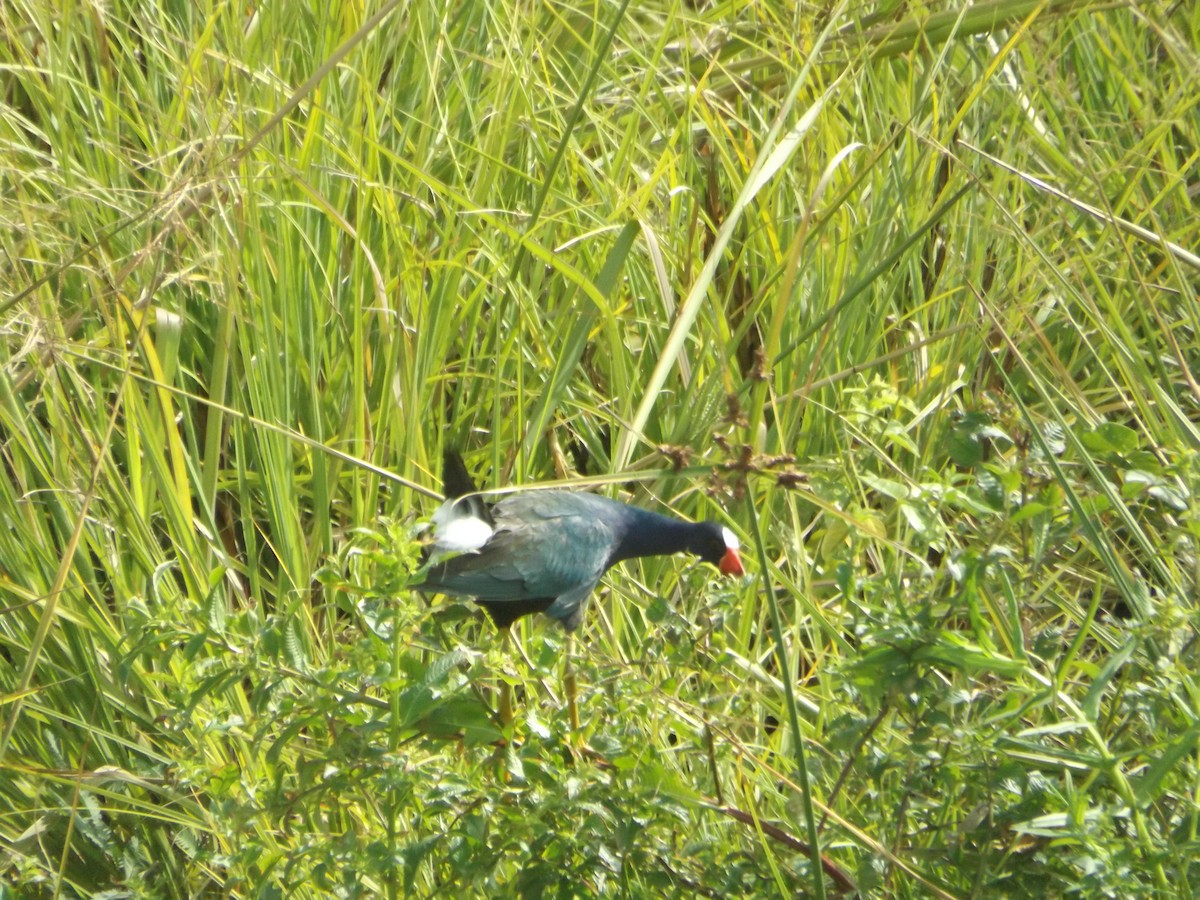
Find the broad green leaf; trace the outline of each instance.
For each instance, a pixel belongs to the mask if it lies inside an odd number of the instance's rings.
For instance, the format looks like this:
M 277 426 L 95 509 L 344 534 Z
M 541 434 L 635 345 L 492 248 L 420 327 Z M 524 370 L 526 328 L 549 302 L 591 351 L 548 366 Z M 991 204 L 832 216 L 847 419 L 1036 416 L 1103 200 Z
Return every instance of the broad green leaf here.
M 1114 423 L 1104 423 L 1089 431 L 1084 432 L 1080 435 L 1080 439 L 1084 446 L 1094 452 L 1106 452 L 1124 455 L 1136 450 L 1139 444 L 1138 434 L 1135 430 L 1126 426 Z

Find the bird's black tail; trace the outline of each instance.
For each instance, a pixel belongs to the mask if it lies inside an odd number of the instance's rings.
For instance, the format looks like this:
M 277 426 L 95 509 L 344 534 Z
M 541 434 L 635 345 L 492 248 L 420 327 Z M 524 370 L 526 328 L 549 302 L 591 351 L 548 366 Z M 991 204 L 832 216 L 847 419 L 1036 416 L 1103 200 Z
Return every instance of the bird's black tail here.
M 459 452 L 454 447 L 447 447 L 443 453 L 443 491 L 446 498 L 450 500 L 469 495 L 466 500 L 456 506 L 464 512 L 494 526 L 494 520 L 489 506 L 482 497 L 477 494 L 477 488 Z
M 448 500 L 476 492 L 477 488 L 458 450 L 452 447 L 446 447 L 443 452 L 443 493 Z

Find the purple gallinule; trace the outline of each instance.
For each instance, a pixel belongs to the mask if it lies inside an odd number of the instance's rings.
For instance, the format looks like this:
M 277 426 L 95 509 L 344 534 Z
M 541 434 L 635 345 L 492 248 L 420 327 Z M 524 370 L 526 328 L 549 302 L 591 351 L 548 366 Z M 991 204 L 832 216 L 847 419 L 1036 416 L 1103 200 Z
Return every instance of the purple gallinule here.
M 570 635 L 582 621 L 588 599 L 607 569 L 624 560 L 685 552 L 714 565 L 725 575 L 743 574 L 738 540 L 731 530 L 715 521 L 689 523 L 586 492 L 534 491 L 510 495 L 489 506 L 475 491 L 475 485 L 457 451 L 445 451 L 443 477 L 446 502 L 434 512 L 431 558 L 454 554 L 430 567 L 418 589 L 471 598 L 485 609 L 502 634 L 520 617 L 540 611 L 559 622 Z M 566 683 L 573 727 L 578 725 L 568 647 Z M 511 718 L 511 706 L 502 690 L 500 718 Z

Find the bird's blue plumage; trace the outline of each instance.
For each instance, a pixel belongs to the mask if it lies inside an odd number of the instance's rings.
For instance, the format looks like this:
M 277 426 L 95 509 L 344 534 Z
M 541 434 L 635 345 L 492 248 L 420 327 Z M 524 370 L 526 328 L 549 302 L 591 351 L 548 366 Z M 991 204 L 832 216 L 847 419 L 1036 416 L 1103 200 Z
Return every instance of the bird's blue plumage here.
M 689 523 L 589 493 L 558 491 L 534 491 L 508 496 L 490 508 L 479 494 L 460 456 L 453 450 L 445 451 L 444 482 L 447 501 L 433 514 L 434 537 L 429 549 L 434 561 L 419 589 L 474 598 L 502 629 L 527 613 L 544 612 L 572 631 L 581 622 L 586 602 L 605 571 L 617 562 L 631 558 L 687 552 L 720 567 L 726 574 L 742 572 L 735 536 L 715 522 Z
M 544 611 L 571 628 L 579 619 L 586 599 L 612 561 L 611 556 L 628 526 L 628 506 L 592 494 L 542 491 L 516 495 L 500 501 L 490 510 L 495 529 L 490 539 L 476 552 L 460 554 L 430 569 L 421 587 L 445 593 L 473 597 L 480 601 L 555 601 Z

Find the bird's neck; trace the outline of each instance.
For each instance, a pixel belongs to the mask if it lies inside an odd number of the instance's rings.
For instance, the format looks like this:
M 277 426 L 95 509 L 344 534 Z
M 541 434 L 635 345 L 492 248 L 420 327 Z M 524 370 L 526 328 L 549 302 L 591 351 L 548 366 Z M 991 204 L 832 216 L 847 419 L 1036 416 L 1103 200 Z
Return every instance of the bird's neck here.
M 696 539 L 697 525 L 633 507 L 627 507 L 626 526 L 610 559 L 609 565 L 633 558 L 673 554 L 690 550 Z

